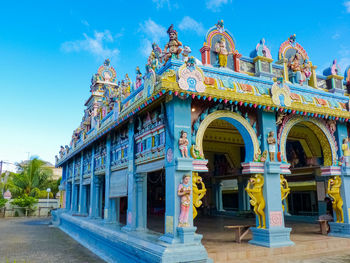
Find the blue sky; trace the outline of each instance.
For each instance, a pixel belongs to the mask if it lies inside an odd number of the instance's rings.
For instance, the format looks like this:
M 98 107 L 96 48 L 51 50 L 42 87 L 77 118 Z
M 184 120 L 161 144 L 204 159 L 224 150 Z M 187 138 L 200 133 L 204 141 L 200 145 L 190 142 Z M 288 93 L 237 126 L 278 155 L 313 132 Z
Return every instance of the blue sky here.
M 275 59 L 280 44 L 292 34 L 296 34 L 298 42 L 306 49 L 313 64 L 318 66 L 318 73 L 330 65 L 333 59 L 337 58 L 342 70 L 350 63 L 350 1 L 247 1 L 213 0 L 191 1 L 155 0 L 133 1 L 109 1 L 15 1 L 6 1 L 1 4 L 0 29 L 0 100 L 2 113 L 0 115 L 0 160 L 15 162 L 25 159 L 30 155 L 36 155 L 46 160 L 53 162 L 60 145 L 68 144 L 73 131 L 81 121 L 85 101 L 89 96 L 89 88 L 91 76 L 103 62 L 106 57 L 110 58 L 120 81 L 127 72 L 133 80 L 136 65 L 144 69 L 151 42 L 155 41 L 163 48 L 167 40 L 166 30 L 172 22 L 183 44 L 190 46 L 195 56 L 200 57 L 199 50 L 203 44 L 206 31 L 220 19 L 224 20 L 225 26 L 235 36 L 237 50 L 246 57 L 263 36 Z

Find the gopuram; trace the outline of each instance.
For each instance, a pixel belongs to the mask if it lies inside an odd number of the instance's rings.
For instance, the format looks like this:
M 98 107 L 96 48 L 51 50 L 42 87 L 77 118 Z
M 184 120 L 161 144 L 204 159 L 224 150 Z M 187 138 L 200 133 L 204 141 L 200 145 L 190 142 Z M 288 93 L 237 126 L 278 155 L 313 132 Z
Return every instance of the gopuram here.
M 257 246 L 280 247 L 293 245 L 290 236 L 291 228 L 285 227 L 285 220 L 296 217 L 314 221 L 327 210 L 327 202 L 331 202 L 334 222 L 330 222 L 330 236 L 350 238 L 350 175 L 349 120 L 350 66 L 343 77 L 335 59 L 321 74 L 316 74 L 316 67 L 294 34 L 279 46 L 277 61 L 273 61 L 267 40 L 261 39 L 248 57 L 240 54 L 233 36 L 225 27 L 222 20 L 206 33 L 204 45 L 200 48 L 201 60 L 191 56 L 191 48 L 184 44 L 172 24 L 168 30 L 169 40 L 163 50 L 154 42 L 145 70 L 137 66 L 135 82 L 126 75 L 121 81 L 108 58 L 92 78 L 90 87 L 91 95 L 86 102 L 82 121 L 73 134 L 70 144 L 60 148 L 55 166 L 64 168 L 60 188 L 64 193 L 65 208 L 53 212 L 53 221 L 55 225 L 108 262 L 211 262 L 195 223 L 204 217 L 237 216 L 247 214 L 256 215 L 256 226 L 251 228 L 252 238 L 249 243 Z

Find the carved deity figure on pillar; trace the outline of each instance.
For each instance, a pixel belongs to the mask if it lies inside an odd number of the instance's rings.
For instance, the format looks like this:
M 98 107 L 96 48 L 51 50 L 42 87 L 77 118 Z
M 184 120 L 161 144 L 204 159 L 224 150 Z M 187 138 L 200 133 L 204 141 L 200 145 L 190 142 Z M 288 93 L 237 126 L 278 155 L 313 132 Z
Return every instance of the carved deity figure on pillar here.
M 169 41 L 166 45 L 163 52 L 164 54 L 164 60 L 165 64 L 170 58 L 176 58 L 178 59 L 181 52 L 182 52 L 182 48 L 179 48 L 183 45 L 182 44 L 178 39 L 178 34 L 176 30 L 174 30 L 173 24 L 168 28 L 167 32 L 169 36 Z
M 189 211 L 191 204 L 191 186 L 190 184 L 191 176 L 187 174 L 185 175 L 184 175 L 182 179 L 182 183 L 178 185 L 178 197 L 179 195 L 181 201 L 180 212 L 178 227 L 186 227 L 190 226 L 188 222 L 189 212 Z
M 331 177 L 328 181 L 327 193 L 332 199 L 332 205 L 334 212 L 335 210 L 336 218 L 336 222 L 339 223 L 344 223 L 344 219 L 343 210 L 342 205 L 343 207 L 343 201 L 340 192 L 341 183 L 342 183 L 340 176 L 333 176 L 335 177 Z
M 274 136 L 274 132 L 272 131 L 270 131 L 268 135 L 267 141 L 269 150 L 269 153 L 270 161 L 273 162 L 275 161 L 276 143 L 276 140 Z
M 189 142 L 187 138 L 187 134 L 186 132 L 182 130 L 180 136 L 179 143 L 178 141 L 179 147 L 179 149 L 183 158 L 188 158 L 188 148 Z
M 285 200 L 289 194 L 290 192 L 290 188 L 289 188 L 287 180 L 286 180 L 282 174 L 281 173 L 280 178 L 281 195 L 282 207 L 283 211 L 285 211 L 285 207 L 283 203 L 283 200 Z
M 214 52 L 217 53 L 218 58 L 218 62 L 219 66 L 223 68 L 227 67 L 227 59 L 229 54 L 233 54 L 226 48 L 226 41 L 224 37 L 222 37 L 219 42 L 218 41 L 215 45 L 215 48 Z
M 198 174 L 198 172 L 193 172 L 192 175 L 192 179 L 193 197 L 193 219 L 195 219 L 197 215 L 197 209 L 195 208 L 199 208 L 202 204 L 202 202 L 201 200 L 205 195 L 207 190 L 206 189 L 204 182 L 203 182 L 201 177 Z M 201 186 L 201 189 L 198 188 L 198 184 L 202 185 Z
M 349 142 L 349 138 L 348 137 L 343 139 L 342 147 L 343 155 L 343 162 L 345 166 L 349 166 L 350 156 Z
M 263 194 L 264 177 L 260 174 L 256 174 L 256 175 L 251 177 L 248 182 L 247 186 L 245 189 L 249 196 L 251 200 L 250 199 L 250 204 L 254 207 L 254 211 L 256 214 L 258 218 L 258 224 L 257 228 L 261 228 L 265 229 L 266 227 L 266 221 L 264 209 L 265 209 L 265 202 Z
M 136 81 L 135 86 L 137 90 L 142 84 L 142 74 L 139 67 L 137 65 L 136 70 Z

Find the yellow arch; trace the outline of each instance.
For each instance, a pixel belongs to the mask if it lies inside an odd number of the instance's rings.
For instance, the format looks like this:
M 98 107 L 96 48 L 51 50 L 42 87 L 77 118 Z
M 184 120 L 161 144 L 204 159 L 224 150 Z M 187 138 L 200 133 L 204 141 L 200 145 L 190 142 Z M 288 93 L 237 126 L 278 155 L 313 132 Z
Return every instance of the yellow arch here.
M 337 160 L 337 154 L 335 142 L 332 137 L 332 136 L 326 126 L 320 121 L 316 119 L 309 119 L 299 116 L 295 116 L 288 121 L 284 127 L 280 137 L 280 151 L 282 155 L 283 160 L 286 160 L 286 145 L 287 139 L 289 132 L 293 126 L 299 123 L 303 124 L 313 131 L 319 141 L 323 152 L 324 160 L 324 166 L 331 166 L 336 164 Z
M 240 133 L 245 143 L 246 147 L 246 159 L 245 157 L 246 162 L 254 161 L 254 155 L 260 151 L 259 143 L 258 139 L 254 130 L 247 120 L 243 118 L 240 114 L 236 113 L 226 110 L 220 110 L 212 113 L 207 116 L 201 123 L 198 129 L 196 136 L 196 144 L 202 154 L 203 152 L 203 142 L 204 134 L 206 130 L 210 123 L 217 119 L 222 119 L 227 121 L 234 125 Z

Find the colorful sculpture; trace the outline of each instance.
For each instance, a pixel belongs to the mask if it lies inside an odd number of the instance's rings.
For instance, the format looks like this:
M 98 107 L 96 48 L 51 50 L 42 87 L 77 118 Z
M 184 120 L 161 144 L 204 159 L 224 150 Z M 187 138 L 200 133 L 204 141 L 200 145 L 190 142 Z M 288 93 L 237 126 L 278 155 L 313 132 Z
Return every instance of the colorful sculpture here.
M 268 145 L 270 161 L 273 162 L 275 161 L 276 143 L 276 140 L 274 136 L 274 132 L 272 131 L 270 131 L 268 135 L 267 141 Z
M 207 190 L 206 189 L 204 182 L 203 182 L 201 177 L 199 176 L 197 172 L 193 172 L 192 175 L 192 180 L 193 198 L 193 219 L 195 219 L 197 215 L 197 209 L 195 208 L 199 208 L 202 204 L 202 202 L 201 200 L 205 195 Z M 202 185 L 201 186 L 201 189 L 198 188 L 198 184 Z
M 181 133 L 180 137 L 179 142 L 178 141 L 180 151 L 183 158 L 188 158 L 188 148 L 187 148 L 189 144 L 189 142 L 187 138 L 187 134 L 186 132 L 182 130 Z
M 266 57 L 271 59 L 272 57 L 271 53 L 270 52 L 270 51 L 265 44 L 265 40 L 266 39 L 262 38 L 259 43 L 258 43 L 256 47 L 256 51 L 258 56 Z
M 142 84 L 142 74 L 138 66 L 136 68 L 136 79 L 135 88 L 138 89 Z
M 204 156 L 202 152 L 201 154 L 199 147 L 196 145 L 192 145 L 190 149 L 190 154 L 193 159 L 204 159 Z
M 281 173 L 280 178 L 281 195 L 282 207 L 283 211 L 285 211 L 285 207 L 283 203 L 283 200 L 285 200 L 289 194 L 290 192 L 290 188 L 289 188 L 287 180 L 286 180 L 282 174 Z
M 189 226 L 188 219 L 189 214 L 189 210 L 191 203 L 191 187 L 190 182 L 191 176 L 187 174 L 185 175 L 184 175 L 182 179 L 182 183 L 178 185 L 178 196 L 180 196 L 181 204 L 180 209 L 180 213 L 178 227 L 187 227 Z
M 171 26 L 168 28 L 167 32 L 169 36 L 169 41 L 166 45 L 163 52 L 164 54 L 164 62 L 166 63 L 170 58 L 174 58 L 178 59 L 181 52 L 182 52 L 182 48 L 179 48 L 183 45 L 182 44 L 178 39 L 178 34 L 176 30 L 175 31 L 172 23 Z
M 305 84 L 303 83 L 308 84 L 308 80 L 310 79 L 311 73 L 311 67 L 310 63 L 307 59 L 303 60 L 303 58 L 301 54 L 297 51 L 294 56 L 290 58 L 288 63 L 288 67 L 291 71 L 289 75 L 292 82 L 295 83 L 302 85 Z
M 215 45 L 215 49 L 214 52 L 217 53 L 218 59 L 218 61 L 219 67 L 223 68 L 227 67 L 227 59 L 229 54 L 231 54 L 233 53 L 228 50 L 227 51 L 226 45 L 226 41 L 224 37 L 222 37 L 219 42 L 218 41 Z
M 245 189 L 249 196 L 251 198 L 250 203 L 254 208 L 254 212 L 255 212 L 258 218 L 258 224 L 257 228 L 261 228 L 265 229 L 266 227 L 266 221 L 264 209 L 265 209 L 265 202 L 263 194 L 264 177 L 260 174 L 255 174 L 255 176 L 251 177 L 248 182 L 247 186 Z
M 271 92 L 272 100 L 275 105 L 282 106 L 291 106 L 292 102 L 290 95 L 290 90 L 288 86 L 283 83 L 283 79 L 284 78 L 281 77 L 277 78 L 277 82 L 273 84 L 273 85 L 271 88 Z
M 337 61 L 338 60 L 334 59 L 331 67 L 331 74 L 334 75 L 339 75 L 340 71 L 340 69 L 337 63 Z
M 328 181 L 327 193 L 332 199 L 332 206 L 334 211 L 336 215 L 336 222 L 339 223 L 344 223 L 344 219 L 343 210 L 342 205 L 343 207 L 343 201 L 340 192 L 341 183 L 342 183 L 340 176 L 333 176 L 335 177 L 331 177 Z
M 342 149 L 343 153 L 343 162 L 345 166 L 348 166 L 350 162 L 350 155 L 349 142 L 349 138 L 347 137 L 343 139 Z

